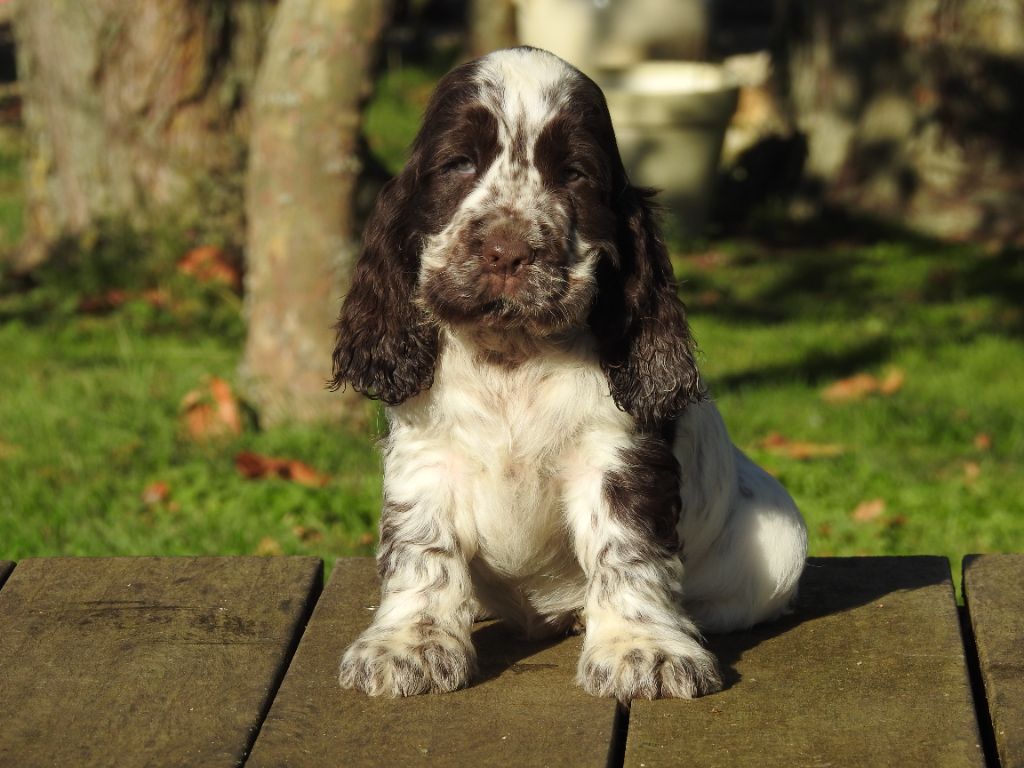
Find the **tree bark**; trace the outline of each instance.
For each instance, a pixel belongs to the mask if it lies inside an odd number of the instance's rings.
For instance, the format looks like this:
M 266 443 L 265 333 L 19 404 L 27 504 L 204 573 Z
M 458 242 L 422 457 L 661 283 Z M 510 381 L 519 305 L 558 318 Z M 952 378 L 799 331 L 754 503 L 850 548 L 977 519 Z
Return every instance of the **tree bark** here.
M 25 270 L 45 259 L 51 246 L 61 237 L 80 233 L 103 219 L 121 217 L 138 224 L 162 215 L 205 233 L 227 245 L 240 245 L 243 233 L 241 193 L 248 131 L 248 97 L 274 7 L 274 0 L 23 0 L 16 5 L 15 25 L 28 145 L 26 235 L 14 266 Z
M 355 199 L 361 173 L 361 109 L 370 92 L 372 67 L 389 4 L 378 0 L 282 0 L 272 27 L 266 54 L 256 81 L 249 170 L 246 188 L 248 231 L 246 289 L 247 343 L 242 367 L 248 393 L 266 423 L 321 420 L 347 416 L 361 419 L 365 411 L 354 393 L 339 394 L 326 391 L 334 342 L 333 326 L 357 249 Z
M 468 11 L 468 51 L 470 58 L 477 58 L 497 49 L 512 47 L 518 44 L 516 32 L 516 8 L 513 0 L 470 0 Z

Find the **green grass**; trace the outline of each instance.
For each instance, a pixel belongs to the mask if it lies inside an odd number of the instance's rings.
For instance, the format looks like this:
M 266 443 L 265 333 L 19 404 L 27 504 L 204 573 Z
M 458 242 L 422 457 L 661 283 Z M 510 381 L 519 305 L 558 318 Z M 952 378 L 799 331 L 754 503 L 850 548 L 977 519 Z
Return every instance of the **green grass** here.
M 1024 259 L 1020 253 L 987 254 L 968 246 L 947 246 L 902 237 L 875 244 L 818 243 L 797 247 L 738 241 L 716 243 L 707 253 L 677 259 L 695 331 L 702 348 L 703 368 L 735 441 L 788 485 L 808 520 L 813 555 L 934 553 L 946 555 L 956 563 L 964 553 L 1024 549 L 1024 487 L 1019 470 L 1024 462 L 1024 420 L 1020 408 L 1020 383 L 1024 378 L 1023 316 L 1017 298 L 1024 290 Z M 854 373 L 872 373 L 879 379 L 895 369 L 903 373 L 904 385 L 892 395 L 875 394 L 849 402 L 829 402 L 821 396 L 827 386 Z M 775 432 L 792 441 L 842 446 L 839 456 L 800 460 L 771 451 L 764 439 Z M 858 522 L 853 513 L 860 503 L 880 499 L 885 510 L 873 519 Z
M 379 464 L 369 440 L 349 439 L 335 429 L 285 428 L 261 432 L 251 428 L 238 438 L 206 445 L 189 439 L 180 421 L 180 400 L 211 374 L 233 379 L 238 359 L 238 347 L 211 336 L 140 333 L 122 316 L 80 319 L 60 327 L 7 321 L 0 330 L 0 343 L 7 361 L 0 371 L 0 555 L 13 560 L 35 555 L 192 554 L 276 552 L 317 554 L 329 558 L 340 554 L 369 553 L 373 548 L 361 535 L 372 528 L 379 500 Z M 323 489 L 277 480 L 246 480 L 234 469 L 233 458 L 242 449 L 303 460 L 332 477 Z M 146 503 L 143 491 L 155 481 L 168 484 L 167 499 Z
M 0 252 L 6 251 L 16 246 L 21 240 L 24 223 L 24 207 L 22 191 L 22 173 L 23 139 L 18 127 L 0 123 Z
M 737 443 L 786 483 L 808 518 L 813 555 L 936 553 L 957 560 L 970 551 L 1024 550 L 1021 468 L 1024 457 L 1024 420 L 1019 405 L 1024 366 L 1020 311 L 1013 298 L 1024 280 L 1020 255 L 988 256 L 970 249 L 901 240 L 878 245 L 770 247 L 749 240 L 714 242 L 707 253 L 677 257 L 707 379 Z M 309 553 L 326 557 L 369 552 L 380 492 L 379 465 L 370 434 L 347 434 L 337 427 L 255 429 L 222 443 L 198 444 L 185 435 L 179 418 L 182 398 L 213 374 L 233 381 L 239 360 L 241 329 L 213 331 L 191 315 L 176 319 L 171 311 L 124 307 L 103 316 L 85 315 L 60 306 L 40 310 L 45 285 L 0 296 L 0 346 L 4 351 L 0 388 L 0 558 L 61 554 Z M 311 488 L 279 480 L 247 481 L 234 470 L 233 457 L 243 448 L 304 461 L 332 478 L 324 488 Z M 821 394 L 830 383 L 857 372 L 882 375 L 895 367 L 904 373 L 902 389 L 846 403 L 828 403 Z M 839 456 L 799 460 L 773 452 L 763 441 L 774 432 L 794 441 L 842 446 Z M 859 523 L 852 514 L 860 502 L 883 499 L 884 511 L 875 519 Z M 158 480 L 170 488 L 166 501 L 147 504 L 142 492 Z
M 1024 550 L 1024 417 L 1019 390 L 1024 377 L 1024 256 L 1019 252 L 990 253 L 971 245 L 944 245 L 854 222 L 799 226 L 771 217 L 747 235 L 711 241 L 697 254 L 677 249 L 676 264 L 701 350 L 702 368 L 737 443 L 785 482 L 806 514 L 815 555 L 935 553 L 958 559 L 967 552 Z M 258 429 L 251 418 L 243 435 L 205 445 L 188 438 L 181 427 L 180 401 L 212 374 L 235 382 L 244 334 L 238 297 L 226 290 L 193 284 L 172 269 L 188 242 L 155 226 L 151 233 L 129 233 L 112 223 L 82 241 L 72 242 L 31 281 L 0 281 L 0 558 L 55 555 L 295 553 L 326 557 L 370 552 L 380 495 L 380 464 L 372 444 L 380 423 L 355 434 L 334 426 Z M 390 169 L 400 166 L 432 79 L 419 71 L 400 70 L 384 77 L 367 119 L 371 145 Z M 331 477 L 326 486 L 316 489 L 280 480 L 244 480 L 233 467 L 240 449 L 301 460 Z M 896 368 L 905 378 L 897 392 L 844 403 L 826 402 L 821 392 L 836 381 L 860 372 L 883 376 Z M 10 177 L 20 167 L 17 152 L 0 147 L 0 248 L 12 246 L 21 205 Z M 764 441 L 774 433 L 790 441 L 839 446 L 839 455 L 801 460 L 774 452 Z M 104 314 L 81 313 L 81 302 L 115 286 L 137 297 Z M 875 518 L 859 522 L 853 514 L 859 504 L 879 498 L 885 506 Z M 139 292 L 158 286 L 175 298 L 168 306 L 152 306 Z M 147 503 L 143 492 L 154 482 L 166 483 L 168 497 Z

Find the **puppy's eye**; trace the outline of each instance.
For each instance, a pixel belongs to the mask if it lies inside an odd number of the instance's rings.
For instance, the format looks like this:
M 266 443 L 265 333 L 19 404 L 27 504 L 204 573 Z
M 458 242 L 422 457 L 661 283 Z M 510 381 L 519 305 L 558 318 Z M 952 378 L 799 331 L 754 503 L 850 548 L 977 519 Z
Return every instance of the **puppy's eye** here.
M 568 166 L 563 170 L 562 177 L 563 184 L 571 184 L 580 181 L 586 178 L 585 173 L 579 168 L 575 166 Z
M 443 172 L 458 175 L 470 175 L 476 173 L 476 166 L 474 162 L 467 158 L 463 157 L 459 157 L 447 162 L 443 167 Z

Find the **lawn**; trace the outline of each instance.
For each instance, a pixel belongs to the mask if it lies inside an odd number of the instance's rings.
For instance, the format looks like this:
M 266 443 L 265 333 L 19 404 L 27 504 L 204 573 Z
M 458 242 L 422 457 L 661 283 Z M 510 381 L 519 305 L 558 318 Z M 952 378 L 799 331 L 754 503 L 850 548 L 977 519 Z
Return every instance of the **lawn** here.
M 967 552 L 1024 550 L 1023 422 L 1020 389 L 1024 376 L 1024 254 L 929 241 L 858 222 L 830 220 L 796 224 L 769 216 L 759 223 L 688 248 L 676 245 L 674 258 L 701 350 L 702 369 L 737 443 L 786 483 L 808 518 L 812 555 L 929 553 L 958 558 Z M 43 555 L 231 554 L 312 554 L 324 557 L 371 553 L 380 491 L 379 462 L 372 445 L 382 421 L 354 434 L 335 426 L 260 429 L 251 414 L 243 416 L 241 433 L 197 441 L 183 421 L 183 402 L 191 391 L 206 391 L 211 375 L 235 383 L 244 333 L 238 297 L 229 291 L 196 283 L 172 269 L 186 243 L 110 237 L 53 265 L 32 281 L 2 279 L 0 301 L 0 560 Z M 428 90 L 423 77 L 387 78 L 370 115 L 371 143 L 393 169 L 416 123 L 402 112 L 402 88 L 420 104 Z M 302 461 L 326 477 L 322 484 L 244 478 L 235 465 L 241 450 Z M 10 248 L 16 238 L 15 191 L 1 176 L 17 172 L 17 157 L 0 151 L 0 245 Z M 98 310 L 92 300 L 115 287 L 127 293 L 128 299 Z M 146 297 L 155 288 L 172 299 L 156 302 Z

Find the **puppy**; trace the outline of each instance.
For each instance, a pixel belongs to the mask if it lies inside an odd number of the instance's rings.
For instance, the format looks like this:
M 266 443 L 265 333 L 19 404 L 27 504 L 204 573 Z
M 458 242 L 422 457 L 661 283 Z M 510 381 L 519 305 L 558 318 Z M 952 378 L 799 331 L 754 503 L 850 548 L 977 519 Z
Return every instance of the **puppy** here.
M 471 682 L 476 664 L 471 632 L 478 605 L 536 638 L 586 626 L 577 682 L 591 694 L 618 698 L 695 697 L 721 688 L 716 660 L 700 643 L 699 630 L 729 631 L 779 616 L 793 598 L 806 556 L 806 526 L 784 488 L 733 446 L 714 404 L 706 398 L 694 359 L 694 344 L 650 203 L 651 192 L 629 185 L 601 90 L 580 72 L 545 50 L 518 48 L 496 52 L 451 71 L 435 89 L 406 167 L 380 193 L 339 319 L 332 386 L 349 386 L 388 405 L 390 431 L 384 443 L 384 496 L 377 558 L 383 593 L 372 624 L 342 657 L 340 685 L 387 697 L 451 691 Z

